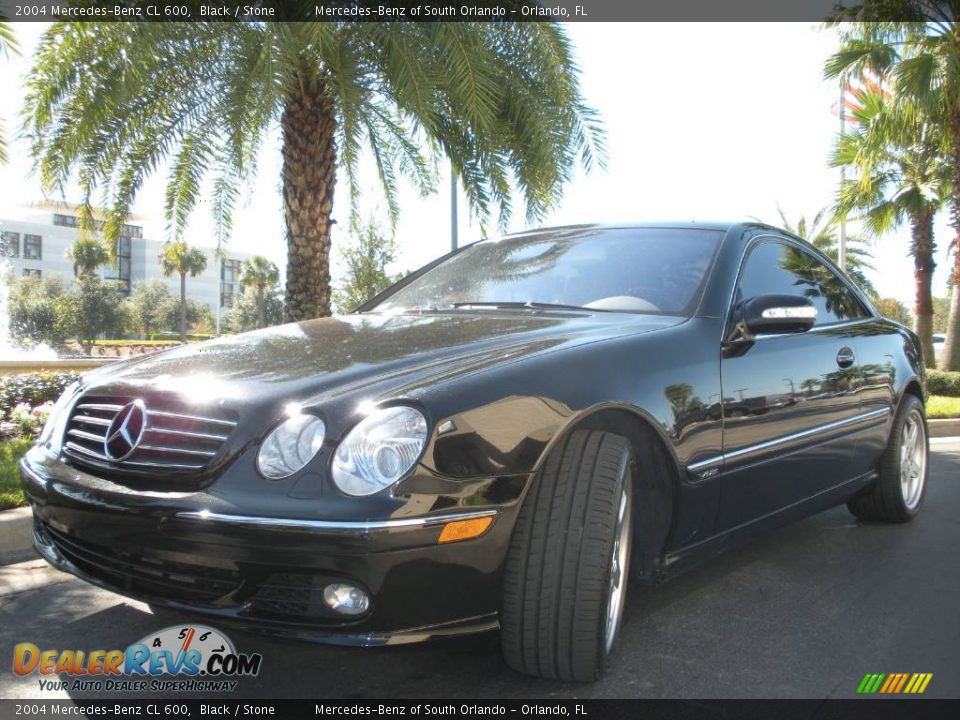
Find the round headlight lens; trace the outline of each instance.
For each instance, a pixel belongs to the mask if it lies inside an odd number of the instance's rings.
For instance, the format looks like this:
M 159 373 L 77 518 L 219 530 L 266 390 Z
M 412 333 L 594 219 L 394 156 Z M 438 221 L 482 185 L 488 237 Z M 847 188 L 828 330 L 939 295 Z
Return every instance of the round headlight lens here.
M 258 454 L 257 463 L 259 471 L 268 479 L 279 479 L 289 476 L 304 467 L 316 454 L 323 444 L 325 432 L 325 424 L 320 418 L 309 414 L 296 414 L 289 418 L 274 429 L 262 444 Z
M 396 406 L 376 410 L 357 425 L 340 444 L 334 456 L 332 467 L 332 477 L 338 488 L 346 494 L 357 496 L 370 495 L 396 482 L 414 466 L 425 445 L 427 437 L 427 422 L 423 414 L 414 408 L 403 406 Z

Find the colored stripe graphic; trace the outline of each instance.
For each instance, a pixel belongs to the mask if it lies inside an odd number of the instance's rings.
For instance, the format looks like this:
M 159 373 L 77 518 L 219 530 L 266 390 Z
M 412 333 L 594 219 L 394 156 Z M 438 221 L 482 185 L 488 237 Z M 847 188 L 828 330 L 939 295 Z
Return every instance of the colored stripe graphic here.
M 868 673 L 864 677 L 857 689 L 857 693 L 862 694 L 873 694 L 879 687 L 880 683 L 884 677 L 884 674 Z
M 926 689 L 932 679 L 933 673 L 867 673 L 863 678 L 857 688 L 857 694 L 922 694 Z

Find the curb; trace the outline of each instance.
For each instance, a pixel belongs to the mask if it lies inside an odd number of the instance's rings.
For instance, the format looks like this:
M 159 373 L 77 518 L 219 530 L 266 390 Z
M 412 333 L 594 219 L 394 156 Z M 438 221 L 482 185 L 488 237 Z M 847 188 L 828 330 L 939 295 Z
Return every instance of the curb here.
M 950 419 L 934 419 L 928 420 L 928 424 L 930 437 L 935 438 L 960 436 L 960 418 L 954 418 Z
M 32 537 L 32 512 L 30 507 L 22 507 L 8 510 L 0 511 L 0 566 L 23 561 L 35 556 Z

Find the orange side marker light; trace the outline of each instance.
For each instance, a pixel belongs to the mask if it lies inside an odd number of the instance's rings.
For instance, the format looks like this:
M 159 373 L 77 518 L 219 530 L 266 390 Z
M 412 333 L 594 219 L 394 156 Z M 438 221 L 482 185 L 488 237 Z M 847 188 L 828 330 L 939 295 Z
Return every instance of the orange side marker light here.
M 478 537 L 484 534 L 491 525 L 494 517 L 488 516 L 484 517 L 450 522 L 445 525 L 438 539 L 438 543 L 448 543 L 466 540 Z

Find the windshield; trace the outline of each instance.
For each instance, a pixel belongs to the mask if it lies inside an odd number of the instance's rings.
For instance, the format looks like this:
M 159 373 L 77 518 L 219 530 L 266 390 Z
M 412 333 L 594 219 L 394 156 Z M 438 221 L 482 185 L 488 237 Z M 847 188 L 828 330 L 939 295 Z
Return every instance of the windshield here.
M 367 310 L 382 312 L 444 310 L 457 307 L 484 306 L 562 305 L 596 310 L 672 314 L 686 314 L 696 298 L 723 232 L 714 230 L 643 228 L 639 229 L 582 229 L 545 232 L 476 243 L 436 266 Z

